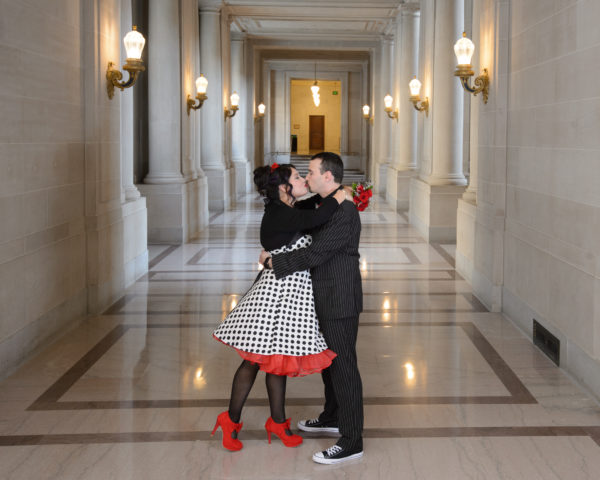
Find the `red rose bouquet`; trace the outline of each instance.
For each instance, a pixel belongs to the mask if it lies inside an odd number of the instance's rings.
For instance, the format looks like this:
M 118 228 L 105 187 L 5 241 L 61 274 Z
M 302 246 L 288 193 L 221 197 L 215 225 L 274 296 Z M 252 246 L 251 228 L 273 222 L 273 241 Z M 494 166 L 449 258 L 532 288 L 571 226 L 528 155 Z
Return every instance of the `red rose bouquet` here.
M 359 211 L 364 211 L 368 206 L 373 193 L 372 194 L 373 185 L 368 182 L 361 182 L 352 184 L 353 196 L 353 200 L 356 206 Z

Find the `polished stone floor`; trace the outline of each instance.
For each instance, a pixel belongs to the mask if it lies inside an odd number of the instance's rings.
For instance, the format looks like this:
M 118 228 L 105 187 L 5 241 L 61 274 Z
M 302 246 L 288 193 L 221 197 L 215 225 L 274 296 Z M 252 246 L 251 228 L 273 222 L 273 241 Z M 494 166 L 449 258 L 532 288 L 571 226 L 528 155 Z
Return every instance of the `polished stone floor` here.
M 150 246 L 150 271 L 103 315 L 87 319 L 0 384 L 0 479 L 58 479 L 338 479 L 600 479 L 600 407 L 500 314 L 490 312 L 472 295 L 470 287 L 454 270 L 454 245 L 427 244 L 408 223 L 405 215 L 393 213 L 380 198 L 362 215 L 361 260 L 365 306 L 359 330 L 358 351 L 365 396 L 365 457 L 353 463 L 337 466 L 316 465 L 310 459 L 313 452 L 329 446 L 334 439 L 307 437 L 299 448 L 285 448 L 278 440 L 269 446 L 262 426 L 269 415 L 262 372 L 244 410 L 243 451 L 232 453 L 221 448 L 220 435 L 209 437 L 216 415 L 226 407 L 232 375 L 239 361 L 237 354 L 211 338 L 212 330 L 250 285 L 258 270 L 258 230 L 263 207 L 253 194 L 234 209 L 212 217 L 210 226 L 195 242 L 182 246 Z M 318 375 L 288 381 L 288 415 L 296 420 L 317 415 L 322 401 L 322 384 Z

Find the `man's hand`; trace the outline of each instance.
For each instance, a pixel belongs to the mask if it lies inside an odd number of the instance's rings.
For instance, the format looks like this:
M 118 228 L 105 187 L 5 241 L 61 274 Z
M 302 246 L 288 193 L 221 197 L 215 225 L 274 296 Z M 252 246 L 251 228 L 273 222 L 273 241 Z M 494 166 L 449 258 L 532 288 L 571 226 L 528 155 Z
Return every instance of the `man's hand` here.
M 272 258 L 271 257 L 270 253 L 264 250 L 262 250 L 262 251 L 259 258 L 259 263 L 263 265 L 268 258 Z

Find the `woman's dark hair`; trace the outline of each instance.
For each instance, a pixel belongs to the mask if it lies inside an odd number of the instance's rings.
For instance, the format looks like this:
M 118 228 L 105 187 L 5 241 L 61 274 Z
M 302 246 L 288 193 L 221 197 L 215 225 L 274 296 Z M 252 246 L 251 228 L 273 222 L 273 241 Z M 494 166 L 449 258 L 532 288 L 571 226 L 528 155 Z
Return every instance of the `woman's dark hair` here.
M 295 167 L 291 164 L 282 164 L 273 169 L 270 165 L 269 165 L 256 168 L 253 173 L 254 177 L 254 182 L 258 190 L 259 194 L 265 197 L 265 201 L 268 203 L 275 200 L 279 200 L 279 185 L 286 185 L 286 191 L 295 201 L 295 198 L 292 193 L 292 186 L 289 181 L 292 171 Z

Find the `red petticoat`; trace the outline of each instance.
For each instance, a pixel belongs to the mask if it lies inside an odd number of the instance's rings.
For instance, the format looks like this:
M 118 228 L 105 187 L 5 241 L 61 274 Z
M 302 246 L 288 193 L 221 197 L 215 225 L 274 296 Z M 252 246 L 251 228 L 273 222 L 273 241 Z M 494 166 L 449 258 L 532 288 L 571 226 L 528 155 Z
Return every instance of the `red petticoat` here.
M 331 365 L 332 361 L 338 354 L 329 349 L 316 354 L 301 356 L 294 356 L 278 354 L 274 355 L 263 355 L 243 351 L 229 345 L 213 335 L 216 340 L 236 350 L 242 358 L 258 365 L 261 371 L 278 375 L 284 375 L 292 377 L 304 376 L 320 372 Z

